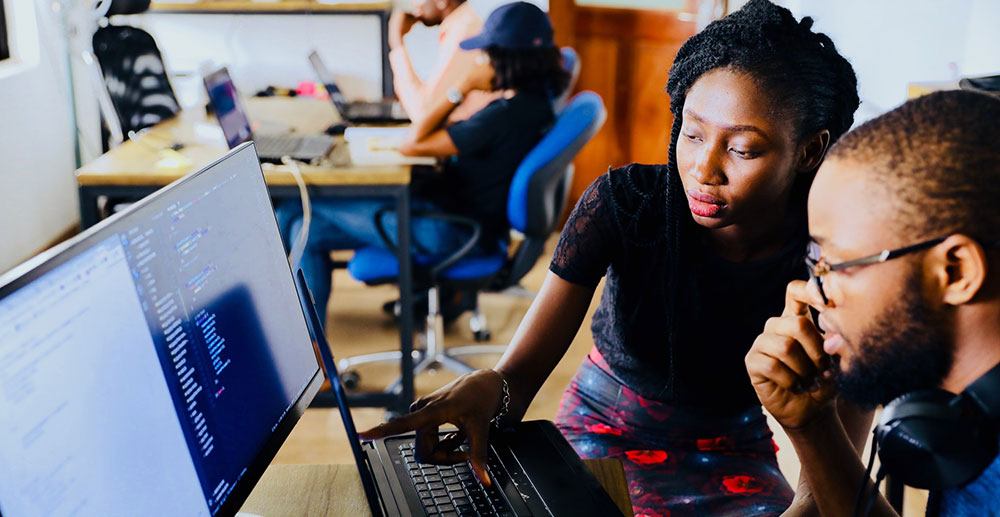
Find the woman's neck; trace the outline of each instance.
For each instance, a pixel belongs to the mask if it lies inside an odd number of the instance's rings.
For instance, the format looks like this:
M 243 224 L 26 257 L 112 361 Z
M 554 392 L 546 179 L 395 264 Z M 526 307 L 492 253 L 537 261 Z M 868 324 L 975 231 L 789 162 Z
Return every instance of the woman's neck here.
M 785 213 L 771 221 L 764 221 L 756 220 L 753 225 L 731 225 L 724 228 L 705 231 L 705 242 L 713 253 L 726 261 L 738 263 L 762 259 L 775 255 L 795 236 L 800 223 L 797 217 Z

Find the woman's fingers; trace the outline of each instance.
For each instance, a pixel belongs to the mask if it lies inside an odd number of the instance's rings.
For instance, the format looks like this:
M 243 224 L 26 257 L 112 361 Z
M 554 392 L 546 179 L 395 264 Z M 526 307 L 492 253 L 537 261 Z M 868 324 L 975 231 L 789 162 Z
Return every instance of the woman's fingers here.
M 419 429 L 433 426 L 434 428 L 446 422 L 440 418 L 436 418 L 436 414 L 428 408 L 424 408 L 415 412 L 402 416 L 359 433 L 362 439 L 371 440 L 418 430 Z

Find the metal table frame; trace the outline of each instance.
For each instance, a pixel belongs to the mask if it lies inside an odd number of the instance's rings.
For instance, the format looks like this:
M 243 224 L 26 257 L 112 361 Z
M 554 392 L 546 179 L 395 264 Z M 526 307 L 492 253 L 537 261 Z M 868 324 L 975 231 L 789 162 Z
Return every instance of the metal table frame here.
M 348 398 L 353 407 L 383 407 L 398 413 L 406 413 L 415 397 L 412 353 L 413 347 L 413 280 L 411 258 L 409 254 L 411 234 L 410 219 L 410 190 L 408 184 L 396 184 L 376 185 L 364 185 L 308 186 L 310 196 L 317 198 L 328 197 L 344 197 L 383 196 L 395 200 L 399 221 L 399 281 L 401 312 L 399 323 L 401 359 L 401 389 L 398 393 L 378 392 L 350 394 Z M 118 185 L 78 185 L 81 217 L 81 225 L 85 229 L 100 221 L 99 196 L 133 199 L 139 199 L 159 189 L 161 185 L 122 186 Z M 273 198 L 299 198 L 298 188 L 294 186 L 268 186 Z M 313 407 L 336 407 L 336 399 L 331 391 L 319 393 L 313 402 Z

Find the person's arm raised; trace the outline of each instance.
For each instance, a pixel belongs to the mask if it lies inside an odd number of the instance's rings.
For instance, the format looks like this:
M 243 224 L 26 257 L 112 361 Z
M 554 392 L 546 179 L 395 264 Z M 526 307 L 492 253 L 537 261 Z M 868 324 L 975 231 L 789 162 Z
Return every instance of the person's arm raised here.
M 481 370 L 464 375 L 442 388 L 414 402 L 409 414 L 360 433 L 364 439 L 373 439 L 416 430 L 415 455 L 420 462 L 447 463 L 469 460 L 477 477 L 485 484 L 491 483 L 486 471 L 487 442 L 490 422 L 500 408 L 504 378 L 508 384 L 511 398 L 509 412 L 505 419 L 512 421 L 520 420 L 537 391 L 565 353 L 580 327 L 594 294 L 594 288 L 571 283 L 550 272 L 515 334 L 507 350 L 494 370 Z M 439 442 L 438 427 L 449 423 L 459 429 L 458 435 Z M 454 450 L 464 436 L 469 440 L 469 454 Z
M 806 281 L 792 281 L 787 289 L 785 310 L 781 316 L 769 319 L 762 334 L 756 339 L 745 361 L 752 384 L 762 404 L 782 426 L 792 441 L 801 464 L 800 474 L 808 485 L 809 495 L 821 515 L 852 515 L 865 470 L 858 453 L 859 443 L 863 446 L 864 428 L 870 425 L 871 415 L 845 405 L 837 408 L 835 388 L 829 367 L 830 359 L 823 350 L 822 339 L 807 310 L 810 304 L 818 305 L 818 293 L 810 293 Z M 889 516 L 896 515 L 886 500 L 879 494 L 870 515 Z M 808 503 L 790 509 L 790 514 L 811 514 Z M 846 423 L 851 435 L 845 429 Z

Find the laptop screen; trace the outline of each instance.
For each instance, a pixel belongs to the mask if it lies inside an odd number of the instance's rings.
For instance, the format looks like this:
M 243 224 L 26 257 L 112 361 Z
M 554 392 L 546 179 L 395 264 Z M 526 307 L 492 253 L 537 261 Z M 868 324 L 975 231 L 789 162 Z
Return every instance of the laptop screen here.
M 241 505 L 323 380 L 253 145 L 247 143 L 220 161 L 169 186 L 94 229 L 0 277 L 0 514 L 6 517 L 33 515 L 233 515 Z
M 249 120 L 244 111 L 240 101 L 239 95 L 226 68 L 223 68 L 204 77 L 204 81 L 209 100 L 222 129 L 228 145 L 231 149 L 251 138 L 251 128 Z
M 329 71 L 316 51 L 312 51 L 309 55 L 309 60 L 318 78 L 323 84 L 335 106 L 342 116 L 344 116 L 347 104 L 347 100 L 339 88 L 336 84 L 333 76 Z

